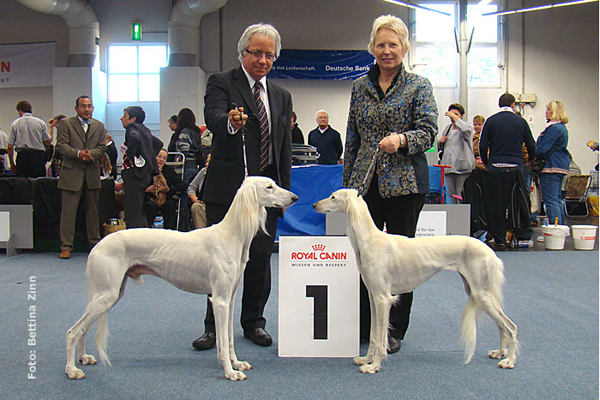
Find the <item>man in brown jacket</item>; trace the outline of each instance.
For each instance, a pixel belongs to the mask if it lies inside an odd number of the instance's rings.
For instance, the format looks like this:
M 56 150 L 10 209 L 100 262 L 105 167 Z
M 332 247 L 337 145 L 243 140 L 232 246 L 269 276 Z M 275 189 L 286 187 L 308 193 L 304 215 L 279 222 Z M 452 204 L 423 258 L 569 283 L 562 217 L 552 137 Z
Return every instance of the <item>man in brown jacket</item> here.
M 100 239 L 98 211 L 99 196 L 101 187 L 99 159 L 103 156 L 106 150 L 106 129 L 103 123 L 91 117 L 94 109 L 91 99 L 87 96 L 80 96 L 76 101 L 75 111 L 78 115 L 60 120 L 57 136 L 57 147 L 63 159 L 59 175 L 58 188 L 62 190 L 62 206 L 60 224 L 61 252 L 59 257 L 66 259 L 70 258 L 73 247 L 77 209 L 82 193 L 84 198 L 86 221 L 86 231 L 89 244 L 92 248 Z

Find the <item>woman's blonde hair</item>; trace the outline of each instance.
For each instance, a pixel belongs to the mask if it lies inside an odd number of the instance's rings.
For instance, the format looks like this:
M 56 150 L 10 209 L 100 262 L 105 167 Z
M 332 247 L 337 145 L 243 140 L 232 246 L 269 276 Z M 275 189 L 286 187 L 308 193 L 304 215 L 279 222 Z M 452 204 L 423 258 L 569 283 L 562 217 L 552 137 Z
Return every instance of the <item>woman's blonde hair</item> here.
M 481 124 L 483 124 L 485 121 L 485 117 L 481 115 L 477 115 L 473 117 L 473 123 L 478 122 Z
M 368 51 L 373 55 L 375 55 L 375 38 L 378 32 L 382 29 L 389 29 L 393 31 L 398 35 L 404 54 L 410 49 L 410 44 L 408 40 L 408 29 L 402 20 L 392 15 L 384 15 L 375 19 L 371 33 L 368 47 Z
M 569 120 L 562 102 L 555 100 L 551 100 L 546 106 L 551 112 L 550 121 L 559 121 L 565 124 L 569 122 Z

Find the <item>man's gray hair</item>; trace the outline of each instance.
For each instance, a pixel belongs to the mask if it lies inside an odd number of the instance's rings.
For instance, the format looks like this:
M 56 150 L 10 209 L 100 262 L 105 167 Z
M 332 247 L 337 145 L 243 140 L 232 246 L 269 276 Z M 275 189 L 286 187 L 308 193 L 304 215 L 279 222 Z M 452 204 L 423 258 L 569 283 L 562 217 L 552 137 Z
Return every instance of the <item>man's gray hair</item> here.
M 279 33 L 275 27 L 270 24 L 263 23 L 259 23 L 248 26 L 240 38 L 238 42 L 238 57 L 241 63 L 244 53 L 248 48 L 251 37 L 256 34 L 260 35 L 265 36 L 273 40 L 276 46 L 276 51 L 275 56 L 279 58 L 281 47 L 281 38 Z
M 329 117 L 329 113 L 324 109 L 320 109 L 322 110 L 317 111 L 315 115 L 316 117 L 317 118 L 318 118 L 320 113 L 324 113 L 327 114 L 328 119 Z

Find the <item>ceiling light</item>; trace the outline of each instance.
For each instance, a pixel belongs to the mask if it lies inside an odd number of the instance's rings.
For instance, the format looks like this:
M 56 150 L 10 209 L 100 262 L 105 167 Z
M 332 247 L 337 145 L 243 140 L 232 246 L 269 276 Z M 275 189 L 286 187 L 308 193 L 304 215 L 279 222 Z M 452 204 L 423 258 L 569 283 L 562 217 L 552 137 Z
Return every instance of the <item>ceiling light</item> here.
M 441 11 L 411 3 L 403 1 L 395 0 L 383 0 L 383 1 L 398 5 L 399 5 L 414 9 L 421 9 L 425 10 L 442 14 L 446 16 L 452 16 L 449 14 Z
M 570 1 L 561 3 L 556 3 L 545 5 L 533 7 L 494 12 L 482 14 L 482 16 L 497 16 L 506 15 L 531 11 L 535 11 L 557 7 L 567 6 L 593 2 L 597 2 L 600 0 L 578 0 L 574 1 Z

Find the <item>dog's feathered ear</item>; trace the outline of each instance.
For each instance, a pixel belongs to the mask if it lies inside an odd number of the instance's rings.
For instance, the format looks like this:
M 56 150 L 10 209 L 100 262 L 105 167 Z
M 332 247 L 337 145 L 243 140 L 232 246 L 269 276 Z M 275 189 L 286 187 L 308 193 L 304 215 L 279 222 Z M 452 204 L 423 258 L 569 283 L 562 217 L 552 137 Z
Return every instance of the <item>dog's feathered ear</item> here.
M 251 185 L 252 187 L 252 193 L 254 202 L 258 216 L 258 220 L 260 229 L 261 230 L 265 233 L 267 233 L 266 226 L 266 222 L 267 214 L 266 209 L 264 206 L 260 206 L 258 203 L 258 197 L 259 197 L 257 188 L 255 185 Z
M 350 196 L 346 197 L 346 202 L 345 207 L 346 205 L 345 213 L 348 214 L 351 210 L 356 199 L 354 196 Z M 359 196 L 357 193 L 357 197 Z
M 361 204 L 362 197 L 359 193 L 355 196 L 349 196 L 346 200 L 346 209 L 345 211 L 348 218 L 352 218 L 357 221 L 361 221 L 363 217 L 361 210 Z

